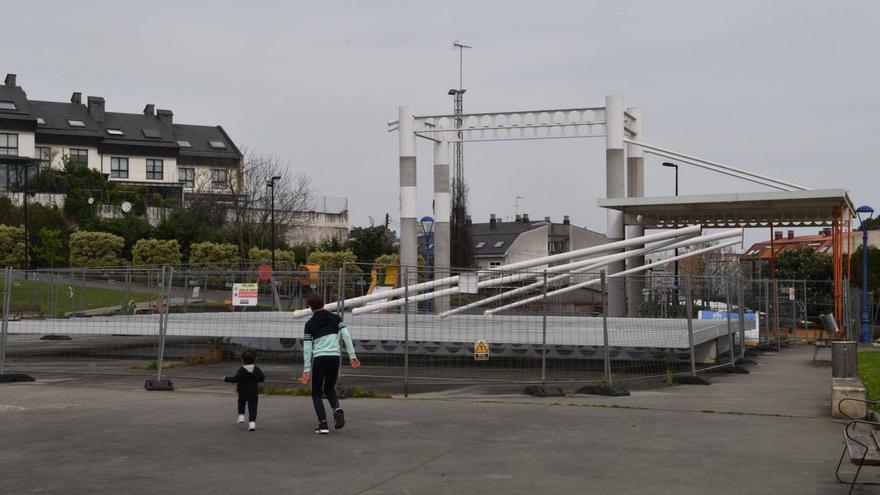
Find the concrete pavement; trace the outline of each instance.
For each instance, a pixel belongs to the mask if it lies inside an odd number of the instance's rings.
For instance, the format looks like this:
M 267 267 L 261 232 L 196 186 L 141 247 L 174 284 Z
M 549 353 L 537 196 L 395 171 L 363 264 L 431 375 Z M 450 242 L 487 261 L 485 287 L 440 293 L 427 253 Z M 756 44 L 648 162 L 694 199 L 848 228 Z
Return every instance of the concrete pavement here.
M 809 348 L 793 348 L 760 357 L 750 375 L 712 375 L 714 385 L 672 387 L 635 393 L 629 398 L 579 397 L 540 399 L 521 396 L 487 396 L 476 388 L 401 399 L 351 399 L 343 402 L 349 422 L 344 430 L 317 437 L 309 398 L 261 397 L 258 430 L 252 434 L 234 423 L 235 403 L 231 387 L 179 381 L 175 393 L 144 392 L 136 378 L 97 382 L 75 378 L 45 378 L 35 383 L 3 385 L 0 393 L 0 493 L 326 493 L 501 493 L 692 494 L 723 493 L 825 494 L 846 493 L 832 476 L 842 443 L 842 424 L 829 419 L 830 369 L 812 367 Z

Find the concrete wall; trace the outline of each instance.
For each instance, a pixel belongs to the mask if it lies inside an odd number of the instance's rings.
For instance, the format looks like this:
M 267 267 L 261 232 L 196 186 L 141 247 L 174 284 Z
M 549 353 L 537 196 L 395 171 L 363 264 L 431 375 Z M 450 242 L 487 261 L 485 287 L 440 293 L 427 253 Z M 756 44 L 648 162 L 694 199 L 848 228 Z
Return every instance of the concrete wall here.
M 110 180 L 114 182 L 148 182 L 178 184 L 178 174 L 176 158 L 170 157 L 163 158 L 144 156 L 137 156 L 117 154 L 105 154 L 100 156 L 99 169 L 102 173 L 111 174 L 111 158 L 128 158 L 128 178 L 111 178 Z M 163 161 L 163 176 L 161 180 L 149 179 L 146 178 L 146 159 L 159 159 Z M 89 159 L 90 165 L 92 160 L 90 154 Z
M 18 138 L 18 156 L 33 157 L 34 153 L 35 138 L 33 132 L 14 130 L 8 130 L 0 129 L 0 133 L 9 134 L 17 134 Z
M 505 265 L 548 255 L 548 245 L 550 229 L 550 225 L 545 225 L 526 232 L 519 235 L 507 251 L 506 256 L 503 261 Z

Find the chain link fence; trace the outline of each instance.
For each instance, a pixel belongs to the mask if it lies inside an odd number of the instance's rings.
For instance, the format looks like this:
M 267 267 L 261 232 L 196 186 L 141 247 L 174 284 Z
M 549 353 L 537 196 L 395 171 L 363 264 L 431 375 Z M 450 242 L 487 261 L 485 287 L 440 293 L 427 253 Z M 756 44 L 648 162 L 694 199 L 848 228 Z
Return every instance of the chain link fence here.
M 332 271 L 277 271 L 272 275 L 257 270 L 149 269 L 121 268 L 24 271 L 7 269 L 4 274 L 3 327 L 0 372 L 143 376 L 153 378 L 218 380 L 236 368 L 242 349 L 255 349 L 268 381 L 287 384 L 302 370 L 302 334 L 310 311 L 303 311 L 306 297 L 317 292 L 347 321 L 362 367 L 342 373 L 341 385 L 379 388 L 396 393 L 476 385 L 558 385 L 587 391 L 691 381 L 708 371 L 736 372 L 752 347 L 776 351 L 793 341 L 812 342 L 822 338 L 821 317 L 832 308 L 831 282 L 738 279 L 658 273 L 618 277 L 598 272 L 563 271 L 558 267 L 527 271 L 460 271 L 444 282 L 430 270 L 347 265 Z M 612 283 L 635 284 L 643 297 L 630 303 L 633 317 L 608 317 L 607 289 Z

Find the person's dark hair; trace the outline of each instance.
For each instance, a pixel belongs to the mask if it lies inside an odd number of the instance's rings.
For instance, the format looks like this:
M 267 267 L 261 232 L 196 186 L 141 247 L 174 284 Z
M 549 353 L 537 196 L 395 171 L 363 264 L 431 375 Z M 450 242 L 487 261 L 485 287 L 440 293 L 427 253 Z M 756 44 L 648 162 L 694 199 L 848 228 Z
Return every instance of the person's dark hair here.
M 254 364 L 256 357 L 256 353 L 254 350 L 248 349 L 242 352 L 241 357 L 243 363 L 247 365 L 248 364 Z
M 321 294 L 317 293 L 313 293 L 308 297 L 306 302 L 310 308 L 314 311 L 324 308 L 324 300 Z

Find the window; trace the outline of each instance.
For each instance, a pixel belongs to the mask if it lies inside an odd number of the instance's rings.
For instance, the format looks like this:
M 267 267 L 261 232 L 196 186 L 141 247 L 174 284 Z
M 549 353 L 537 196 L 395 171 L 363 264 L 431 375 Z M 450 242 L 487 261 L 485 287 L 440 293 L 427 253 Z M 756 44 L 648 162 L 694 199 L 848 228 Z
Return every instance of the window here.
M 184 148 L 188 148 L 192 147 L 191 143 L 189 141 L 183 140 L 178 140 L 177 143 L 180 147 Z
M 502 266 L 502 262 L 500 261 L 490 261 L 489 264 L 489 268 L 497 268 Z
M 76 165 L 79 165 L 87 167 L 88 165 L 88 150 L 84 149 L 75 149 L 71 148 L 69 151 L 69 155 Z
M 476 249 L 479 249 L 485 246 L 486 243 L 481 241 L 476 244 Z
M 129 178 L 129 167 L 128 158 L 111 157 L 111 178 Z
M 122 130 L 118 129 L 115 129 L 109 128 L 105 130 L 107 131 L 106 132 L 111 135 L 116 135 L 120 136 L 124 135 L 124 132 Z
M 499 248 L 503 245 L 505 241 L 498 241 L 494 243 L 493 247 L 495 248 Z
M 37 117 L 37 121 L 38 125 L 45 125 L 46 123 L 45 119 L 41 117 Z
M 37 146 L 35 150 L 34 158 L 40 160 L 40 169 L 42 170 L 51 167 L 51 150 L 49 147 L 45 147 Z
M 225 149 L 226 147 L 225 143 L 221 141 L 211 140 L 209 140 L 208 143 L 212 149 Z
M 85 127 L 85 123 L 83 121 L 79 120 L 68 120 L 68 124 L 72 127 Z
M 15 110 L 17 109 L 15 103 L 11 101 L 0 101 L 0 110 Z
M 228 178 L 228 171 L 224 169 L 211 169 L 211 175 L 212 187 L 215 189 L 222 189 L 227 186 Z
M 13 133 L 0 133 L 0 155 L 11 155 L 18 156 L 18 135 Z
M 163 160 L 159 159 L 146 159 L 146 178 L 149 180 L 163 180 Z
M 185 187 L 190 189 L 194 188 L 195 182 L 195 168 L 178 168 L 178 174 L 179 182 L 183 183 Z
M 141 130 L 145 136 L 149 138 L 160 138 L 162 137 L 160 131 L 156 129 L 149 128 L 145 128 Z

